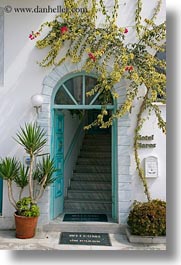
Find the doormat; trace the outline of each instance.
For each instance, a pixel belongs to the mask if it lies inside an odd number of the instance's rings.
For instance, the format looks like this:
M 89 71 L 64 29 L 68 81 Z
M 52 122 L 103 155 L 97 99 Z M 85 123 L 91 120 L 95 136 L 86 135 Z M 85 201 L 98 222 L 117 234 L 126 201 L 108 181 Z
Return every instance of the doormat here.
M 108 219 L 106 214 L 65 214 L 63 220 L 64 221 L 72 221 L 89 222 L 108 222 Z
M 60 239 L 59 244 L 63 244 L 78 245 L 90 245 L 107 246 L 111 246 L 110 237 L 109 239 L 109 234 L 105 233 L 76 233 L 66 232 L 62 232 L 60 236 Z

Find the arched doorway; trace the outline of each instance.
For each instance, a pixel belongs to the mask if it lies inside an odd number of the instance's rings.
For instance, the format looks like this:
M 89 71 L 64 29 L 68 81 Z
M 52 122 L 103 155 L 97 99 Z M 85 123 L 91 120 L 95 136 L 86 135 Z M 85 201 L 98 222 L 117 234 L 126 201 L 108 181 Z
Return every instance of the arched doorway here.
M 97 93 L 90 97 L 86 97 L 86 92 L 90 91 L 96 84 L 97 80 L 95 75 L 89 75 L 85 73 L 75 73 L 64 77 L 54 91 L 52 98 L 52 107 L 51 109 L 52 125 L 51 153 L 55 160 L 56 168 L 58 169 L 56 175 L 56 180 L 52 186 L 51 191 L 51 219 L 53 219 L 64 212 L 65 206 L 65 198 L 67 195 L 67 190 L 69 183 L 70 185 L 71 177 L 67 180 L 67 170 L 69 175 L 71 175 L 71 171 L 75 165 L 74 157 L 78 157 L 78 149 L 80 149 L 84 135 L 83 127 L 86 123 L 90 123 L 100 110 L 102 107 L 100 103 L 101 94 Z M 110 144 L 111 148 L 111 208 L 113 219 L 117 220 L 117 140 L 117 133 L 116 120 L 111 129 L 102 131 L 98 128 L 95 127 L 93 130 L 89 131 L 89 134 L 102 134 L 111 136 L 111 140 Z M 106 107 L 109 113 L 116 111 L 116 105 L 111 98 Z M 71 116 L 79 117 L 70 124 Z

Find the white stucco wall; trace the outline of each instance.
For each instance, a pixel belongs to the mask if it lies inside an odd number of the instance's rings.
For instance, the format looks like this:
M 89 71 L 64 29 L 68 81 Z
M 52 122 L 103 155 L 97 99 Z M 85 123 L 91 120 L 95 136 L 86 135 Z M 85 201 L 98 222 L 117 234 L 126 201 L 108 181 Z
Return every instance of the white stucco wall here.
M 149 119 L 144 124 L 140 134 L 144 136 L 149 136 L 154 135 L 154 140 L 148 141 L 139 141 L 140 143 L 149 144 L 156 144 L 156 148 L 139 148 L 139 154 L 141 162 L 142 167 L 144 168 L 144 159 L 150 156 L 154 156 L 158 158 L 158 178 L 147 178 L 148 186 L 151 194 L 151 198 L 158 199 L 166 200 L 166 135 L 162 133 L 162 131 L 158 128 L 157 123 L 157 118 L 153 112 Z M 134 153 L 131 149 L 131 162 L 130 173 L 132 176 L 132 190 L 133 188 L 132 199 L 135 200 L 144 201 L 146 198 L 144 194 L 143 186 L 140 180 L 136 171 L 136 166 L 134 157 Z M 129 129 L 129 135 L 133 135 L 135 127 L 136 119 L 136 114 L 138 106 L 139 105 L 135 106 L 132 111 L 131 120 L 131 125 Z M 162 113 L 162 117 L 166 120 L 166 104 L 158 103 L 160 109 Z M 133 137 L 131 137 L 131 145 L 133 145 Z M 146 113 L 142 116 L 146 118 Z
M 18 129 L 20 124 L 24 124 L 24 122 L 31 121 L 36 117 L 31 105 L 31 96 L 34 94 L 41 93 L 42 87 L 42 81 L 46 75 L 52 69 L 41 69 L 36 63 L 36 61 L 40 61 L 45 51 L 38 51 L 34 46 L 34 42 L 29 40 L 28 36 L 31 31 L 39 28 L 40 24 L 50 18 L 51 14 L 16 14 L 13 12 L 8 14 L 6 12 L 4 26 L 5 30 L 4 71 L 5 72 L 4 79 L 4 86 L 0 88 L 0 94 L 1 102 L 0 111 L 1 115 L 0 124 L 1 129 L 0 132 L 0 136 L 1 156 L 22 154 L 21 148 L 18 148 L 12 139 L 12 137 Z M 5 1 L 1 0 L 0 5 L 2 6 L 11 5 L 14 7 L 32 7 L 43 4 L 41 0 L 24 1 L 20 0 L 14 1 Z M 45 5 L 53 3 L 50 1 L 43 1 Z M 8 131 L 7 128 L 7 123 L 8 125 Z
M 64 118 L 64 160 L 68 154 L 69 150 L 71 149 L 71 145 L 73 145 L 72 151 L 66 162 L 64 166 L 64 193 L 65 197 L 67 194 L 67 190 L 70 184 L 70 180 L 73 174 L 73 170 L 75 166 L 79 153 L 80 147 L 81 147 L 84 134 L 84 132 L 82 129 L 80 133 L 76 138 L 75 135 L 79 127 L 82 122 L 82 118 L 81 120 L 77 115 L 73 115 L 72 117 L 71 113 L 67 110 L 63 110 Z
M 64 158 L 65 158 L 72 141 L 74 137 L 74 135 L 77 129 L 78 128 L 81 121 L 77 115 L 71 115 L 71 114 L 68 110 L 64 110 L 63 112 L 64 118 L 64 132 L 66 132 L 64 138 Z
M 44 92 L 45 103 L 42 110 L 41 117 L 43 126 L 50 129 L 49 124 L 43 124 L 44 120 L 48 120 L 50 116 L 50 106 L 48 102 L 52 88 L 63 74 L 81 69 L 81 65 L 72 67 L 69 63 L 61 67 L 61 74 L 59 69 L 52 73 L 51 78 L 46 77 L 51 73 L 53 68 L 41 68 L 35 63 L 42 60 L 47 51 L 39 50 L 34 47 L 34 42 L 29 40 L 28 37 L 32 30 L 38 30 L 41 23 L 54 17 L 54 14 L 38 13 L 39 14 L 17 13 L 5 13 L 5 33 L 4 70 L 5 74 L 4 85 L 0 87 L 0 98 L 1 102 L 0 109 L 0 156 L 14 156 L 23 157 L 25 153 L 22 148 L 17 145 L 12 138 L 21 125 L 36 119 L 36 114 L 31 105 L 31 96 L 35 94 Z M 118 182 L 119 195 L 118 202 L 119 211 L 123 212 L 118 216 L 121 223 L 126 218 L 132 199 L 144 199 L 142 188 L 136 173 L 132 148 L 132 142 L 136 111 L 134 115 L 130 116 L 118 121 Z M 154 155 L 158 157 L 159 167 L 159 178 L 149 181 L 152 197 L 165 199 L 166 174 L 165 169 L 165 139 L 157 128 L 154 115 L 144 127 L 143 134 L 154 134 L 157 148 L 150 150 L 141 150 L 140 152 L 142 161 L 147 155 Z M 129 33 L 126 37 L 126 42 L 134 41 L 135 36 L 132 32 L 132 27 L 134 24 L 134 13 L 136 0 L 120 0 L 121 8 L 118 24 L 129 29 Z M 12 227 L 14 222 L 12 216 L 13 209 L 9 205 L 7 197 L 7 189 L 4 184 L 3 195 L 3 217 L 0 217 L 0 228 L 5 228 Z M 52 0 L 33 0 L 29 1 L 19 0 L 0 0 L 0 6 L 10 5 L 13 7 L 36 7 L 37 5 L 45 7 L 52 4 Z M 47 210 L 49 207 L 49 190 L 42 200 L 42 220 L 48 221 L 49 216 Z M 144 0 L 143 17 L 151 17 L 152 8 L 155 4 L 156 0 L 150 1 Z M 165 10 L 163 7 L 159 18 L 159 22 L 163 21 L 165 17 Z M 120 93 L 123 93 L 120 99 L 119 104 L 123 103 L 125 90 L 121 89 Z M 54 0 L 53 5 L 61 4 L 64 1 Z M 100 15 L 97 23 L 100 25 L 103 21 Z M 123 161 L 121 156 L 126 156 L 124 163 L 119 161 Z M 165 108 L 163 105 L 162 110 L 165 116 Z M 111 1 L 106 1 L 109 7 Z M 50 135 L 49 129 L 46 135 Z M 123 172 L 124 167 L 126 163 L 125 172 Z M 123 83 L 122 88 L 127 85 Z M 126 172 L 129 166 L 130 171 Z M 45 210 L 45 219 L 43 214 Z

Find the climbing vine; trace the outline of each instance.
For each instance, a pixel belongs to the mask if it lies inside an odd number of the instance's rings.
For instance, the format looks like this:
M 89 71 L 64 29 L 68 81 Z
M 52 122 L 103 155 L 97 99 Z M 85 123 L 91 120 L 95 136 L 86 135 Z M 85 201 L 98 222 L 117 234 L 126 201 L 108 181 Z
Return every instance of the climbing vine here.
M 89 129 L 94 126 L 98 126 L 101 128 L 106 128 L 112 125 L 114 119 L 122 117 L 127 113 L 131 111 L 136 99 L 141 102 L 140 107 L 137 117 L 137 125 L 135 130 L 134 145 L 135 158 L 138 172 L 144 186 L 144 190 L 148 200 L 151 199 L 143 169 L 141 167 L 138 151 L 138 137 L 145 121 L 143 115 L 147 109 L 154 112 L 157 118 L 159 127 L 165 134 L 166 130 L 166 125 L 157 106 L 153 104 L 157 99 L 157 94 L 165 99 L 166 95 L 165 86 L 166 88 L 166 64 L 165 60 L 159 60 L 155 55 L 156 52 L 162 52 L 166 36 L 166 29 L 165 22 L 158 24 L 155 22 L 159 14 L 161 8 L 162 0 L 158 0 L 150 19 L 142 17 L 142 12 L 143 4 L 142 0 L 137 0 L 137 6 L 135 12 L 135 26 L 119 27 L 117 23 L 118 15 L 120 9 L 118 0 L 114 0 L 113 10 L 110 13 L 103 0 L 99 0 L 99 4 L 96 0 L 65 0 L 64 4 L 67 12 L 57 15 L 53 21 L 49 21 L 42 24 L 38 32 L 33 32 L 28 36 L 32 40 L 41 37 L 36 43 L 36 47 L 40 49 L 49 48 L 48 52 L 44 59 L 38 64 L 43 67 L 47 67 L 53 65 L 58 66 L 68 59 L 73 63 L 84 62 L 82 69 L 88 73 L 93 72 L 97 74 L 98 81 L 95 87 L 86 93 L 88 97 L 98 93 L 102 96 L 102 110 L 95 120 L 84 128 Z M 127 88 L 125 101 L 109 119 L 105 118 L 108 114 L 106 107 L 110 99 L 110 95 L 114 100 L 120 97 L 115 87 L 123 79 L 127 80 L 129 84 Z M 130 30 L 136 32 L 135 43 L 128 43 L 125 41 L 130 32 Z M 97 19 L 100 15 L 100 11 L 104 19 L 104 25 L 97 26 Z M 144 96 L 137 96 L 140 90 L 144 85 L 145 91 Z M 74 12 L 81 6 L 85 12 Z

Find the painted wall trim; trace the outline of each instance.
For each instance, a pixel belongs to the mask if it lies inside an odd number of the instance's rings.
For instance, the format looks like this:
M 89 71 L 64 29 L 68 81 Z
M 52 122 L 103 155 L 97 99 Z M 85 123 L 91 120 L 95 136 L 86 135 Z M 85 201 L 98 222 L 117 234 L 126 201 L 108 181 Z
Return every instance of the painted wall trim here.
M 118 183 L 118 175 L 117 177 L 118 171 L 117 173 L 118 169 L 117 167 L 118 163 L 118 159 L 117 144 L 118 141 L 117 136 L 117 120 L 113 120 L 112 131 L 112 203 L 113 201 L 112 210 L 112 218 L 116 221 L 118 221 L 118 187 L 117 189 Z M 117 104 L 116 105 L 117 107 Z
M 55 103 L 54 108 L 57 109 L 85 109 L 89 110 L 98 109 L 102 109 L 102 106 L 100 105 L 56 105 Z M 106 107 L 105 105 L 106 109 L 110 110 L 114 109 L 114 105 L 106 105 Z

